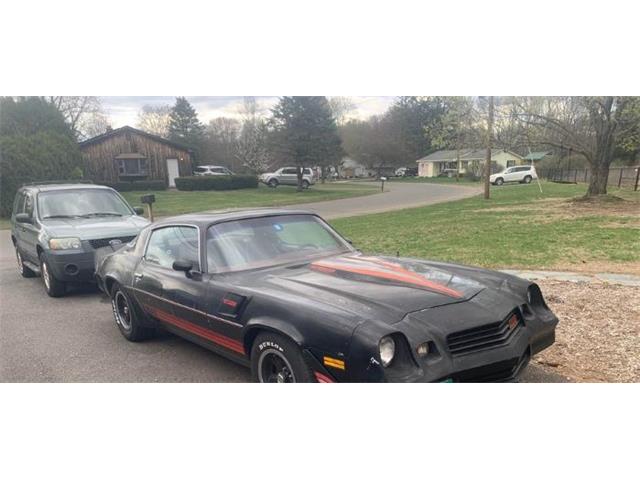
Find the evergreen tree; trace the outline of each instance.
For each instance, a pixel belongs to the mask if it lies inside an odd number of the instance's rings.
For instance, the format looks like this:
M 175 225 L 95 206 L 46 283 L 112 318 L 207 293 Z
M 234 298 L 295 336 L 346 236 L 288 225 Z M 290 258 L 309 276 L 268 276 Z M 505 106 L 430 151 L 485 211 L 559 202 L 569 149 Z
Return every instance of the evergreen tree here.
M 302 169 L 306 167 L 320 167 L 324 169 L 328 166 L 338 164 L 344 154 L 336 123 L 327 98 L 318 96 L 282 97 L 272 111 L 275 134 L 276 146 L 282 156 L 298 167 L 298 191 L 302 190 Z
M 172 107 L 169 119 L 169 139 L 192 149 L 197 161 L 201 151 L 204 138 L 205 128 L 199 120 L 195 110 L 185 97 L 176 97 L 176 104 Z
M 10 214 L 16 190 L 25 182 L 49 180 L 65 180 L 77 176 L 81 165 L 81 155 L 72 130 L 56 107 L 39 97 L 23 97 L 16 99 L 5 97 L 0 99 L 0 216 L 6 216 Z

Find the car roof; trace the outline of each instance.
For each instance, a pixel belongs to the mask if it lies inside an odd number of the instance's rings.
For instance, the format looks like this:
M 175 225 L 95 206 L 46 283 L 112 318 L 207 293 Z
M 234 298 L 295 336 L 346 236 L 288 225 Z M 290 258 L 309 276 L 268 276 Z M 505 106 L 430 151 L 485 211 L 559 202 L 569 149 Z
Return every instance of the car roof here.
M 63 183 L 59 184 L 41 184 L 25 185 L 21 188 L 25 190 L 46 191 L 76 190 L 79 189 L 91 189 L 114 190 L 111 188 L 103 185 L 99 185 L 83 183 Z
M 285 215 L 316 215 L 315 213 L 307 210 L 268 208 L 257 208 L 253 209 L 232 209 L 206 213 L 192 214 L 186 214 L 163 219 L 154 223 L 152 228 L 163 226 L 168 226 L 180 224 L 187 224 L 205 227 L 215 223 L 252 218 Z
M 199 165 L 195 167 L 198 168 L 203 168 L 201 167 L 208 168 L 226 168 L 226 167 L 219 165 Z

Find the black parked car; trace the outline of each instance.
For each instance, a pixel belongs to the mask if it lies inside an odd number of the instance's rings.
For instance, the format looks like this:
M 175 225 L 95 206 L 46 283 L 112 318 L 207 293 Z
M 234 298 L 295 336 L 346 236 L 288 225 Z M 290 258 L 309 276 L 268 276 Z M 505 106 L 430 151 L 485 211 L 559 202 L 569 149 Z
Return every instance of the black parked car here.
M 364 256 L 316 215 L 305 211 L 263 210 L 180 216 L 146 227 L 136 240 L 113 253 L 108 247 L 98 259 L 97 274 L 100 287 L 111 296 L 115 322 L 126 339 L 137 342 L 153 334 L 160 326 L 252 368 L 254 379 L 264 382 L 409 381 L 499 381 L 516 379 L 532 356 L 553 343 L 557 319 L 547 306 L 537 285 L 513 276 L 476 268 L 405 258 Z
M 134 209 L 114 190 L 105 186 L 85 184 L 34 184 L 21 187 L 16 194 L 11 220 L 11 238 L 15 248 L 19 272 L 24 277 L 41 276 L 46 292 L 53 297 L 64 296 L 68 283 L 94 282 L 94 253 L 96 249 L 108 246 L 110 242 L 125 243 L 132 240 L 149 221 L 140 216 L 142 209 Z

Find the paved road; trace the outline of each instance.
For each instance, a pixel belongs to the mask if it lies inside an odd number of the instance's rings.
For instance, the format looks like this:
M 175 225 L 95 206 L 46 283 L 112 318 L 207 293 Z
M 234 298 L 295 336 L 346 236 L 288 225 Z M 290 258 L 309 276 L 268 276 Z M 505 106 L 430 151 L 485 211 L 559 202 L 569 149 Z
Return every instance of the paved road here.
M 40 278 L 24 279 L 18 273 L 8 231 L 0 231 L 0 381 L 17 382 L 245 382 L 251 380 L 247 370 L 219 356 L 170 334 L 165 334 L 159 338 L 136 344 L 125 341 L 112 321 L 110 305 L 106 298 L 92 288 L 78 290 L 61 299 L 50 298 L 44 293 Z M 357 199 L 316 203 L 303 206 L 331 218 L 449 200 L 470 194 L 469 189 L 420 184 L 405 185 L 393 184 L 389 193 Z M 555 376 L 532 364 L 525 377 L 527 381 L 563 381 L 561 377 Z
M 442 185 L 425 183 L 386 182 L 384 193 L 375 194 L 370 196 L 295 205 L 290 207 L 310 210 L 326 218 L 330 219 L 390 211 L 439 203 L 466 198 L 480 193 L 480 189 L 475 187 Z M 380 183 L 367 182 L 361 184 L 380 188 Z

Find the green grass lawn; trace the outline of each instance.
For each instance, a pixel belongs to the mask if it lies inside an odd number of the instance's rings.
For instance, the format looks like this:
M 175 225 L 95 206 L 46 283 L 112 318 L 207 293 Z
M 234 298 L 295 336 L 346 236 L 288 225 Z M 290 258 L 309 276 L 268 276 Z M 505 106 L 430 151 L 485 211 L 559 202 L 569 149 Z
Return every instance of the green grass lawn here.
M 140 206 L 140 196 L 149 193 L 155 193 L 154 216 L 165 216 L 219 209 L 247 207 L 265 207 L 280 206 L 353 197 L 377 193 L 379 189 L 363 185 L 346 183 L 342 184 L 316 184 L 309 189 L 298 193 L 295 187 L 285 186 L 280 186 L 274 189 L 261 185 L 256 189 L 246 189 L 226 191 L 204 191 L 190 192 L 180 191 L 142 192 L 126 192 L 122 195 L 134 206 Z
M 577 201 L 573 198 L 583 196 L 587 186 L 544 183 L 542 195 L 537 184 L 496 187 L 491 189 L 492 198 L 487 201 L 479 197 L 436 205 L 386 213 L 332 220 L 333 225 L 365 252 L 421 257 L 488 267 L 516 267 L 532 269 L 570 269 L 586 271 L 614 271 L 640 273 L 640 192 L 610 188 L 609 193 L 624 200 Z

